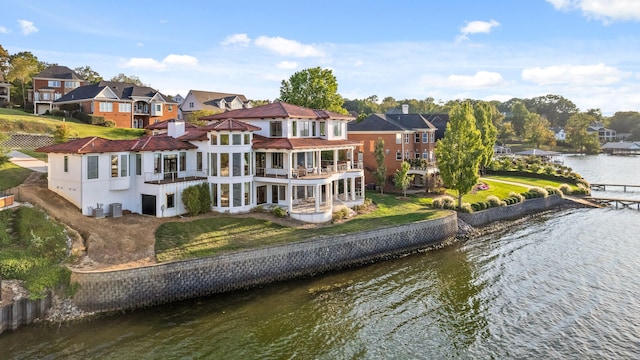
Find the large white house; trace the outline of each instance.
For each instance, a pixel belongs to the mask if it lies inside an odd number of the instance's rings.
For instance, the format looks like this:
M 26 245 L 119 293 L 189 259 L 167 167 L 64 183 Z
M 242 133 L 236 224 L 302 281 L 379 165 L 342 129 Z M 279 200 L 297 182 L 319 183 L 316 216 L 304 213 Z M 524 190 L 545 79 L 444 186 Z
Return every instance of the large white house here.
M 246 212 L 258 206 L 270 207 L 278 206 L 287 210 L 291 217 L 308 222 L 329 222 L 335 207 L 361 205 L 364 201 L 364 175 L 361 158 L 355 151 L 360 143 L 347 140 L 346 123 L 354 117 L 321 110 L 315 110 L 284 103 L 273 103 L 261 107 L 235 110 L 205 118 L 210 124 L 199 128 L 186 128 L 184 121 L 169 121 L 167 133 L 133 140 L 110 140 L 94 137 L 79 139 L 38 149 L 49 156 L 49 188 L 77 206 L 84 215 L 91 216 L 98 207 L 107 212 L 113 207 L 159 217 L 168 217 L 187 213 L 181 198 L 183 189 L 207 182 L 212 193 L 212 210 L 231 213 Z

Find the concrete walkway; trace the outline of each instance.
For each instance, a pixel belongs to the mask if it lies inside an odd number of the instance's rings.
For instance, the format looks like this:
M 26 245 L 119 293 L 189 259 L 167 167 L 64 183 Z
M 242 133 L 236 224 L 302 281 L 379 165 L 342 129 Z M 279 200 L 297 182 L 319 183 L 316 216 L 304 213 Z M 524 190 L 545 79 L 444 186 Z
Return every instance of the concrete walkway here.
M 47 173 L 48 165 L 46 162 L 40 160 L 25 154 L 18 151 L 12 150 L 7 154 L 11 162 L 17 165 L 22 167 L 27 168 L 33 171 L 43 173 Z

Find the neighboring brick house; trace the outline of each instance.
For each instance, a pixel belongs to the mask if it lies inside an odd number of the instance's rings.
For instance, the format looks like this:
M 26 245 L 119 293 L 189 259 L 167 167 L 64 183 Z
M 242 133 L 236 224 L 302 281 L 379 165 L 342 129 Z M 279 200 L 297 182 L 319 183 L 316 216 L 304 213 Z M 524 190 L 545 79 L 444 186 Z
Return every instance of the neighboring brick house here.
M 208 126 L 196 128 L 187 126 L 186 122 L 175 120 L 166 122 L 166 133 L 133 140 L 112 140 L 90 137 L 44 147 L 36 151 L 48 153 L 48 188 L 76 205 L 84 215 L 93 215 L 96 209 L 108 209 L 116 205 L 123 210 L 159 217 L 177 216 L 188 212 L 182 201 L 182 192 L 191 185 L 208 184 L 211 192 L 212 210 L 224 213 L 248 212 L 257 207 L 282 207 L 295 219 L 316 223 L 330 221 L 334 211 L 343 206 L 351 207 L 364 204 L 364 175 L 361 165 L 354 160 L 354 153 L 359 143 L 346 139 L 346 124 L 352 117 L 327 111 L 310 109 L 284 103 L 274 103 L 260 107 L 238 110 L 213 116 Z M 150 131 L 164 131 L 164 126 L 148 126 Z
M 10 101 L 10 92 L 11 84 L 5 82 L 4 76 L 0 71 L 0 106 L 1 106 L 5 103 L 11 102 Z
M 30 99 L 33 102 L 34 114 L 43 114 L 54 109 L 54 102 L 75 89 L 89 84 L 87 80 L 82 79 L 76 72 L 65 66 L 54 65 L 49 67 L 32 78 L 32 90 L 29 91 Z
M 252 107 L 250 102 L 244 95 L 196 90 L 191 90 L 181 102 L 179 119 L 187 119 L 189 114 L 196 111 L 205 110 L 221 112 L 238 109 L 243 109 Z
M 414 177 L 414 185 L 423 185 L 423 176 L 436 172 L 434 151 L 436 140 L 436 127 L 427 120 L 428 115 L 404 113 L 400 114 L 373 114 L 357 122 L 348 123 L 348 139 L 363 142 L 363 146 L 359 149 L 365 169 L 365 182 L 370 183 L 375 183 L 374 173 L 377 168 L 377 164 L 374 151 L 376 142 L 380 137 L 385 141 L 385 165 L 387 169 L 387 177 L 389 181 L 403 161 L 413 159 L 410 174 L 419 175 Z
M 77 104 L 82 112 L 98 116 L 104 116 L 106 120 L 115 121 L 116 127 L 133 128 L 143 128 L 151 124 L 177 118 L 178 110 L 178 104 L 153 88 L 120 82 L 102 81 L 100 83 L 79 87 L 54 102 L 56 106 L 67 104 Z

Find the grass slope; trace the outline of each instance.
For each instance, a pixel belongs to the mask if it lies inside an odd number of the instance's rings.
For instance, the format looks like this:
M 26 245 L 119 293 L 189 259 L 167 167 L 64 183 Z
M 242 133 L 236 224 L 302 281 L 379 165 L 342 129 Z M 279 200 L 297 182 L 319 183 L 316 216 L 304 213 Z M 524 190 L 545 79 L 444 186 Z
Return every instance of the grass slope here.
M 8 161 L 7 163 L 0 165 L 0 192 L 1 192 L 19 185 L 23 183 L 26 178 L 33 172 L 28 169 L 20 167 Z

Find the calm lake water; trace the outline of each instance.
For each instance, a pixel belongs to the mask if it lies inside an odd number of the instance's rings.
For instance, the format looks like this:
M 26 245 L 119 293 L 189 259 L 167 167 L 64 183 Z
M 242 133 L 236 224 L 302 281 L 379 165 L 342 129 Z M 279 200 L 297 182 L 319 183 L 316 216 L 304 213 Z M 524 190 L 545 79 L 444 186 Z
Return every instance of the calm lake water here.
M 503 231 L 435 251 L 408 256 L 359 268 L 252 290 L 188 301 L 71 324 L 31 326 L 0 336 L 0 358 L 19 359 L 372 359 L 388 358 L 413 359 L 467 358 L 472 359 L 555 358 L 628 359 L 640 357 L 640 211 L 605 209 L 572 209 L 540 215 Z M 640 157 L 564 156 L 565 163 L 590 181 L 640 184 Z

